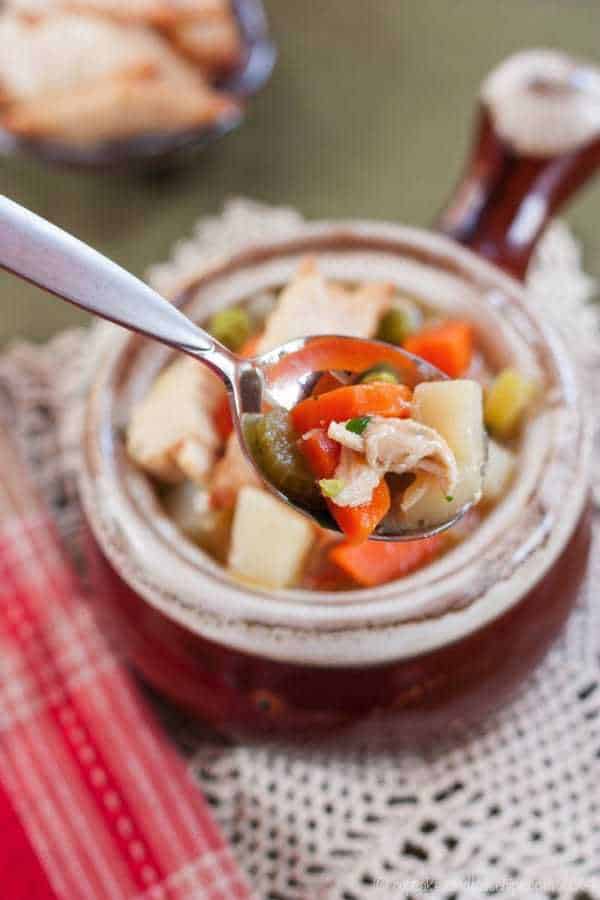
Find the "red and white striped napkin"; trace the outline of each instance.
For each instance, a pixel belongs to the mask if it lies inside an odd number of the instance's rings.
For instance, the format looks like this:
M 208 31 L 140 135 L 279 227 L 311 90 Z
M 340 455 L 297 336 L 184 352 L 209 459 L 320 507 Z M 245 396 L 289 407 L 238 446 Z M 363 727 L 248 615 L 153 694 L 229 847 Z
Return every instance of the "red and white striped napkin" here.
M 61 546 L 53 521 L 32 484 L 27 470 L 6 433 L 0 433 L 0 898 L 4 900 L 243 900 L 251 894 L 218 830 L 203 798 L 187 775 L 182 761 L 152 718 L 127 671 L 111 652 L 82 596 L 82 589 Z

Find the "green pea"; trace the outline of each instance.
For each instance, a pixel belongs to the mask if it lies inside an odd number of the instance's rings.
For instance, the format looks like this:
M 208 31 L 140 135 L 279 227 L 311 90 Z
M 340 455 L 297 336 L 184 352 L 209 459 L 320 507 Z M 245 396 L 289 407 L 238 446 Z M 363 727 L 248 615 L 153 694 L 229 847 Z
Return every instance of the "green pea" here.
M 376 336 L 378 339 L 394 345 L 401 346 L 413 330 L 410 317 L 406 310 L 398 308 L 392 308 L 381 318 Z
M 210 320 L 208 331 L 219 341 L 234 352 L 239 350 L 250 336 L 251 330 L 249 317 L 246 311 L 239 307 L 232 307 L 215 313 Z

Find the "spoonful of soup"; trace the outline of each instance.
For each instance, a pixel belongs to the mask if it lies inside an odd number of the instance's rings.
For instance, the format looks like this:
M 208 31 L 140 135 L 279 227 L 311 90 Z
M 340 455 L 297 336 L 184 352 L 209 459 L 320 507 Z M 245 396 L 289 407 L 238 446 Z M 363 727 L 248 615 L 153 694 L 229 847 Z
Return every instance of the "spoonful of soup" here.
M 83 243 L 4 197 L 0 199 L 0 266 L 84 309 L 182 352 L 215 372 L 225 385 L 231 422 L 245 457 L 252 463 L 265 487 L 325 528 L 343 532 L 355 544 L 370 539 L 393 541 L 428 537 L 452 525 L 480 498 L 486 457 L 481 388 L 475 381 L 450 378 L 430 362 L 386 340 L 369 340 L 348 334 L 299 337 L 276 344 L 278 336 L 290 336 L 289 308 L 268 322 L 269 340 L 259 343 L 252 354 L 241 355 L 198 326 L 141 281 Z M 163 409 L 164 421 L 151 421 L 152 405 L 132 420 L 128 437 L 130 456 L 141 461 L 149 427 L 166 433 L 178 399 L 175 393 L 170 409 Z M 202 441 L 186 446 L 186 454 L 197 461 L 202 455 Z M 307 319 L 300 314 L 291 330 L 302 333 Z M 321 319 L 324 333 L 331 319 L 326 302 Z M 237 325 L 231 313 L 220 321 L 231 330 Z M 393 316 L 387 324 L 394 331 Z

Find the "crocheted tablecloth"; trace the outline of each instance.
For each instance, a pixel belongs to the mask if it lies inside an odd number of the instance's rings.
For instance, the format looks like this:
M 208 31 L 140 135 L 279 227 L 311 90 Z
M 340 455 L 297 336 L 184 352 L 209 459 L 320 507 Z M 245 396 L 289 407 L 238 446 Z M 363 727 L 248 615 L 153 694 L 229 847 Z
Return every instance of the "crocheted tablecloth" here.
M 365 750 L 354 755 L 221 745 L 162 702 L 155 700 L 164 723 L 186 758 L 260 900 L 361 900 L 481 898 L 493 894 L 512 900 L 600 898 L 600 514 L 596 514 L 593 555 L 589 575 L 564 635 L 510 707 L 453 743 L 412 754 Z M 70 546 L 76 551 L 81 524 L 76 478 L 82 392 L 101 349 L 112 336 L 112 325 L 63 333 L 43 348 L 17 344 L 0 358 L 0 402 L 11 405 L 16 436 Z M 532 265 L 528 285 L 531 302 L 552 319 L 571 347 L 591 404 L 600 391 L 600 340 L 593 282 L 581 270 L 579 246 L 565 226 L 557 222 L 547 233 Z M 177 247 L 169 263 L 152 268 L 149 279 L 168 297 L 194 273 L 236 247 L 271 236 L 297 235 L 307 225 L 292 210 L 267 208 L 247 201 L 232 201 L 220 217 L 200 222 L 192 239 Z M 600 447 L 596 467 L 600 476 Z

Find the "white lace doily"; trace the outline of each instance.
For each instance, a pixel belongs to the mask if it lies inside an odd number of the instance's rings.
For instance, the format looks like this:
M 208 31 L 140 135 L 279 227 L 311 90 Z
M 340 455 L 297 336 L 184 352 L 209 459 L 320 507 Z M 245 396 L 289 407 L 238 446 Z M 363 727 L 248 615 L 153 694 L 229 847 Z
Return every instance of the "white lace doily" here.
M 592 569 L 564 635 L 513 705 L 458 741 L 414 755 L 368 752 L 347 756 L 219 745 L 162 703 L 158 707 L 167 727 L 189 758 L 191 772 L 200 783 L 260 900 L 476 900 L 493 895 L 508 900 L 583 900 L 600 896 L 600 515 L 596 515 Z M 16 432 L 69 543 L 74 544 L 80 523 L 75 484 L 81 386 L 80 365 L 90 374 L 101 346 L 112 337 L 110 326 L 61 335 L 42 350 L 21 344 L 0 359 L 0 403 L 12 403 Z M 598 310 L 589 302 L 595 286 L 580 268 L 580 250 L 565 226 L 557 223 L 547 232 L 530 272 L 531 303 L 540 305 L 570 343 L 592 404 L 600 389 L 600 343 Z M 305 227 L 298 214 L 235 200 L 221 217 L 200 222 L 193 240 L 180 245 L 170 263 L 152 269 L 152 281 L 168 296 L 211 261 L 252 239 L 295 234 Z M 600 448 L 597 456 L 600 485 Z

